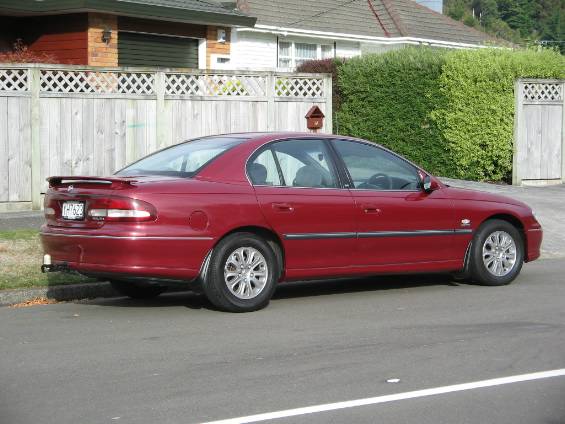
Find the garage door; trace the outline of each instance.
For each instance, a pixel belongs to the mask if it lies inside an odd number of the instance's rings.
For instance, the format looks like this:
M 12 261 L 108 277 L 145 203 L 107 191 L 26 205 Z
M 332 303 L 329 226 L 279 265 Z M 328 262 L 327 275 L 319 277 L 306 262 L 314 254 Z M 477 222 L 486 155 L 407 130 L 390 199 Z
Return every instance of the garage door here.
M 120 32 L 118 38 L 118 60 L 120 66 L 146 66 L 198 68 L 198 39 L 152 35 L 124 32 Z

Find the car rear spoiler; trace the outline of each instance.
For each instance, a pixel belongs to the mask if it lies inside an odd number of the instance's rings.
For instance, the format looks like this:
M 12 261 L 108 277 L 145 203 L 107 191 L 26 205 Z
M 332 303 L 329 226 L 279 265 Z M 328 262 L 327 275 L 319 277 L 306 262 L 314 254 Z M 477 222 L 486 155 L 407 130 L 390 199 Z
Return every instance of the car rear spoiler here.
M 114 186 L 122 186 L 133 185 L 136 181 L 135 179 L 119 177 L 102 177 L 80 176 L 55 176 L 47 178 L 50 187 L 55 187 L 63 185 L 82 184 L 96 184 Z

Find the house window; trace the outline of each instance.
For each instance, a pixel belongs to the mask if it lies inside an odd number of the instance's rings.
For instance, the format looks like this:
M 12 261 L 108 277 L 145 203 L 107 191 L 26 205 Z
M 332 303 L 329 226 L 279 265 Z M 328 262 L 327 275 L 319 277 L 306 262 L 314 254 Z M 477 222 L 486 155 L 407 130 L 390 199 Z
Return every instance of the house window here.
M 318 58 L 317 53 L 317 45 L 313 44 L 301 43 L 295 43 L 295 66 L 298 67 L 303 63 L 310 60 L 314 60 Z
M 321 53 L 322 59 L 327 59 L 334 58 L 334 46 L 332 45 L 322 45 L 321 48 Z
M 279 67 L 285 69 L 293 67 L 292 62 L 293 64 L 292 53 L 293 43 L 287 42 L 279 42 Z
M 334 46 L 332 45 L 307 43 L 286 41 L 281 41 L 278 46 L 279 50 L 278 58 L 278 67 L 287 70 L 292 70 L 299 66 L 306 61 L 330 58 L 334 57 Z

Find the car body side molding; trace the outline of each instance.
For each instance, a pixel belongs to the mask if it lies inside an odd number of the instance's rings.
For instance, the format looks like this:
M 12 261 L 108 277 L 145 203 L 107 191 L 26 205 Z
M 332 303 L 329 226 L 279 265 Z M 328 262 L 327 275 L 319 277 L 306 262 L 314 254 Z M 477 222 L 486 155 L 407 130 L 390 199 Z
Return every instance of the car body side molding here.
M 392 237 L 409 237 L 432 236 L 440 236 L 457 235 L 472 234 L 474 230 L 468 229 L 456 230 L 425 230 L 403 231 L 382 231 L 372 232 L 350 233 L 346 232 L 342 233 L 308 233 L 286 234 L 283 237 L 288 240 L 322 239 L 333 238 L 369 238 Z

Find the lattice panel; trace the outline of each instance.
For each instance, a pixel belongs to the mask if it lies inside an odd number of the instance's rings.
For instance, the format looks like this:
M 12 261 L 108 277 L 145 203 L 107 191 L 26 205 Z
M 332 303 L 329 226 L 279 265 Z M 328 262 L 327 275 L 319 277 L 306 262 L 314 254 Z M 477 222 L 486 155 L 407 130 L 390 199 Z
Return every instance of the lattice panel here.
M 28 71 L 24 69 L 0 69 L 0 91 L 9 91 L 11 92 L 28 91 L 29 87 L 28 80 Z
M 150 95 L 155 93 L 154 86 L 155 83 L 154 74 L 150 73 L 101 72 L 89 71 L 44 70 L 41 71 L 41 91 L 55 93 L 85 93 L 108 94 L 127 94 Z
M 523 93 L 523 99 L 526 101 L 553 102 L 559 102 L 563 101 L 563 88 L 562 84 L 556 83 L 524 83 L 522 91 Z
M 324 81 L 320 78 L 307 78 L 277 77 L 275 83 L 275 95 L 279 97 L 311 98 L 318 98 L 324 96 Z
M 262 97 L 266 95 L 266 78 L 262 76 L 209 74 L 205 75 L 179 74 L 166 74 L 165 82 L 166 92 L 167 95 L 217 96 L 243 96 Z

